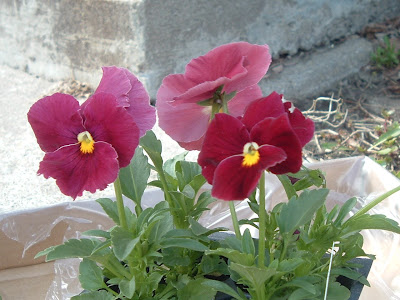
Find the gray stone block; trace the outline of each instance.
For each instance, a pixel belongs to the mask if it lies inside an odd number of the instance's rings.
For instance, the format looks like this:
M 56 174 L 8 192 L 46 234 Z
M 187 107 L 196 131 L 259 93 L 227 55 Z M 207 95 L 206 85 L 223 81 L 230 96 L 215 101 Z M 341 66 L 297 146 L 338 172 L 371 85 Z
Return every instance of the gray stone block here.
M 308 50 L 317 45 L 326 45 L 331 41 L 354 33 L 362 29 L 368 23 L 382 21 L 400 14 L 400 0 L 339 0 L 335 1 L 327 0 L 254 0 L 250 1 L 230 0 L 80 0 L 1 0 L 0 5 L 0 63 L 54 80 L 73 77 L 80 81 L 84 81 L 96 86 L 101 76 L 101 65 L 115 65 L 128 68 L 142 79 L 153 99 L 163 77 L 170 73 L 183 72 L 185 64 L 192 58 L 201 55 L 221 44 L 242 40 L 260 44 L 269 44 L 274 57 L 284 54 L 295 54 L 299 49 Z
M 373 50 L 372 43 L 364 39 L 355 37 L 346 41 L 341 45 L 319 51 L 305 57 L 299 57 L 294 59 L 286 66 L 284 66 L 282 72 L 268 76 L 260 81 L 260 85 L 264 95 L 268 95 L 273 91 L 284 94 L 286 100 L 290 100 L 297 104 L 301 99 L 303 104 L 308 109 L 311 105 L 311 98 L 308 104 L 306 98 L 324 95 L 318 95 L 318 93 L 324 92 L 336 85 L 338 82 L 347 77 L 355 74 L 364 66 L 368 64 L 371 54 Z

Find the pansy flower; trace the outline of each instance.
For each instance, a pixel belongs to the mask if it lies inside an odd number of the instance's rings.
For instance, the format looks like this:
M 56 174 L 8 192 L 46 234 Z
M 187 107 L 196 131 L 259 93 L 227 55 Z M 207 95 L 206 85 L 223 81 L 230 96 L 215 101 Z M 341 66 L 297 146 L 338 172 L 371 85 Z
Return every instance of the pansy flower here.
M 104 76 L 96 92 L 81 107 L 78 101 L 72 96 L 58 93 L 41 99 L 33 105 L 28 113 L 28 120 L 32 127 L 39 145 L 45 154 L 38 171 L 38 175 L 43 174 L 45 178 L 54 178 L 61 191 L 65 194 L 74 198 L 81 196 L 84 190 L 94 192 L 98 189 L 104 189 L 117 178 L 119 169 L 128 165 L 133 156 L 141 135 L 148 129 L 152 128 L 151 121 L 155 119 L 155 111 L 148 108 L 149 103 L 146 104 L 145 90 L 138 88 L 138 99 L 134 99 L 136 94 L 130 93 L 137 83 L 130 80 L 132 74 L 126 73 L 125 69 L 111 68 L 104 68 Z M 135 115 L 136 106 L 143 111 L 142 115 Z M 128 80 L 124 82 L 116 80 L 111 84 L 117 76 Z
M 193 59 L 186 67 L 184 74 L 171 74 L 164 78 L 158 91 L 156 104 L 160 126 L 163 130 L 183 147 L 189 150 L 199 150 L 210 120 L 215 113 L 220 111 L 225 101 L 231 115 L 236 116 L 242 115 L 249 99 L 256 99 L 262 96 L 258 83 L 267 71 L 271 61 L 268 45 L 254 45 L 244 42 L 238 42 L 220 46 L 212 50 L 203 56 Z
M 275 174 L 282 174 L 290 172 L 298 172 L 302 164 L 302 147 L 312 138 L 314 130 L 314 123 L 309 119 L 305 118 L 297 108 L 292 107 L 290 103 L 283 103 L 281 95 L 274 92 L 267 97 L 256 100 L 249 104 L 242 118 L 236 118 L 230 115 L 218 113 L 208 128 L 198 160 L 199 164 L 202 168 L 202 174 L 212 186 L 212 196 L 224 200 L 241 200 L 247 198 L 255 188 L 264 170 L 268 170 Z
M 143 85 L 136 76 L 129 72 L 128 69 L 112 66 L 110 67 L 103 67 L 103 76 L 94 94 L 102 92 L 108 93 L 114 95 L 117 99 L 118 106 L 124 107 L 133 118 L 140 131 L 140 136 L 142 136 L 154 126 L 156 120 L 155 109 L 154 107 L 150 105 L 150 98 L 146 90 Z M 83 105 L 83 107 L 89 103 L 91 99 L 89 98 Z

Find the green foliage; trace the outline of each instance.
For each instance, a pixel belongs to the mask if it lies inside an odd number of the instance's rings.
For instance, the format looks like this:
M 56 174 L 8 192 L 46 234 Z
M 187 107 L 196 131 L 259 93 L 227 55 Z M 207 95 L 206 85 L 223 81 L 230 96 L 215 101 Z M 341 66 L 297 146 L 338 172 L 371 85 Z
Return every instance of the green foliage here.
M 385 35 L 384 40 L 384 46 L 382 47 L 378 47 L 374 53 L 371 56 L 372 61 L 379 67 L 383 67 L 390 68 L 397 66 L 399 64 L 400 50 L 398 51 L 397 52 L 394 46 L 390 41 L 389 37 Z
M 398 158 L 400 154 L 400 127 L 398 122 L 394 122 L 390 126 L 378 128 L 376 130 L 380 135 L 373 145 L 373 149 L 378 149 L 374 151 L 374 158 L 376 162 L 389 169 L 395 165 Z M 394 175 L 400 178 L 400 173 L 393 172 Z
M 137 207 L 141 207 L 141 199 L 147 185 L 147 182 L 150 175 L 150 167 L 147 156 L 144 155 L 142 148 L 138 147 L 135 152 L 135 154 L 129 166 L 121 169 L 119 176 L 121 184 L 122 192 L 125 196 L 133 200 Z
M 108 291 L 101 290 L 99 291 L 94 291 L 86 293 L 82 293 L 82 294 L 75 296 L 72 297 L 71 300 L 112 300 L 116 299 L 109 293 L 106 292 Z
M 305 224 L 311 221 L 316 211 L 323 205 L 328 194 L 329 190 L 325 189 L 321 189 L 319 190 L 305 191 L 298 197 L 300 198 L 292 197 L 289 202 L 282 207 L 278 219 L 277 217 L 278 224 L 282 234 L 293 234 L 294 231 Z
M 79 279 L 86 292 L 71 299 L 102 299 L 106 300 L 127 299 L 143 300 L 158 299 L 213 299 L 218 291 L 240 300 L 247 299 L 246 293 L 253 299 L 284 299 L 288 300 L 305 299 L 320 299 L 324 296 L 329 260 L 326 254 L 330 252 L 333 242 L 339 242 L 333 260 L 327 300 L 348 299 L 350 295 L 347 289 L 336 282 L 337 275 L 345 276 L 368 285 L 368 281 L 357 272 L 349 260 L 361 256 L 369 256 L 362 250 L 363 238 L 359 231 L 366 229 L 379 229 L 400 233 L 400 228 L 397 223 L 383 215 L 370 215 L 366 214 L 371 205 L 348 218 L 358 201 L 352 197 L 340 207 L 336 206 L 328 211 L 325 204 L 328 193 L 324 175 L 318 170 L 311 170 L 304 167 L 297 174 L 278 175 L 289 199 L 276 205 L 265 217 L 239 221 L 258 229 L 265 228 L 265 240 L 261 241 L 253 238 L 248 227 L 240 237 L 230 235 L 220 240 L 212 238 L 213 234 L 227 229 L 221 228 L 207 228 L 201 225 L 198 220 L 209 204 L 215 200 L 203 187 L 206 181 L 197 163 L 186 161 L 184 153 L 164 162 L 161 155 L 162 145 L 152 132 L 148 132 L 142 139 L 129 166 L 120 171 L 121 192 L 135 203 L 135 212 L 121 205 L 122 201 L 103 198 L 97 200 L 107 215 L 116 223 L 110 230 L 93 229 L 82 233 L 85 238 L 68 240 L 64 244 L 51 247 L 38 253 L 37 257 L 45 255 L 47 261 L 66 258 L 81 258 Z M 165 200 L 150 208 L 142 208 L 141 199 L 147 185 L 159 187 L 164 191 Z M 381 146 L 399 137 L 400 133 L 398 124 L 387 130 L 377 142 Z M 249 208 L 258 215 L 262 207 L 255 196 L 261 193 L 255 190 L 248 200 Z M 157 171 L 159 179 L 147 184 L 151 168 Z M 221 276 L 227 276 L 235 288 L 220 280 Z M 122 213 L 127 222 L 119 221 Z

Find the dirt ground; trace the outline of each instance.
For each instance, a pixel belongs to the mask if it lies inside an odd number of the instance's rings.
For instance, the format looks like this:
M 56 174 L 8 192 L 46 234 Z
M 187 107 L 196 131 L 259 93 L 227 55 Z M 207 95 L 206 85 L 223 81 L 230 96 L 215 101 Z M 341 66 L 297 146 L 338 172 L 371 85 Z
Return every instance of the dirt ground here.
M 314 106 L 304 112 L 316 122 L 316 131 L 314 139 L 305 149 L 305 155 L 308 160 L 316 161 L 334 158 L 361 155 L 366 155 L 374 159 L 398 176 L 400 175 L 400 159 L 399 155 L 400 139 L 400 130 L 398 124 L 400 120 L 400 65 L 388 67 L 377 65 L 372 58 L 370 64 L 366 66 L 356 75 L 341 82 L 329 92 L 330 97 L 321 97 L 314 100 Z M 384 49 L 386 36 L 396 52 L 400 51 L 400 17 L 399 17 L 380 24 L 370 24 L 359 34 L 373 42 L 375 51 L 380 47 Z M 377 145 L 381 140 L 385 140 Z

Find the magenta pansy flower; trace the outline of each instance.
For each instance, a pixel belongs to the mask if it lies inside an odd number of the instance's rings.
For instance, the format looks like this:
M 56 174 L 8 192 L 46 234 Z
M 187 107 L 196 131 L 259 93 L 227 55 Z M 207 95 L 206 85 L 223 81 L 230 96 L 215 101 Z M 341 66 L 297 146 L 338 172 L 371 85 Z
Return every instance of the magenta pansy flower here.
M 238 118 L 225 114 L 216 114 L 207 131 L 199 157 L 198 162 L 202 169 L 202 174 L 212 186 L 212 196 L 224 200 L 241 200 L 247 198 L 255 188 L 264 170 L 268 170 L 275 174 L 282 174 L 290 172 L 298 172 L 302 164 L 302 147 L 312 138 L 314 131 L 314 123 L 309 119 L 305 118 L 299 110 L 291 107 L 291 103 L 282 103 L 282 96 L 274 92 L 267 97 L 256 100 L 249 104 L 242 118 Z
M 80 106 L 78 101 L 72 96 L 58 93 L 41 99 L 32 106 L 28 113 L 28 120 L 31 125 L 41 149 L 46 152 L 38 170 L 38 174 L 43 174 L 45 178 L 53 177 L 62 192 L 74 198 L 81 196 L 84 190 L 94 192 L 98 189 L 102 190 L 116 180 L 120 168 L 127 166 L 132 158 L 139 141 L 140 136 L 153 126 L 155 119 L 155 110 L 148 104 L 149 99 L 142 85 L 136 81 L 134 76 L 124 69 L 113 68 L 103 68 L 104 76 L 96 92 L 84 103 Z
M 124 107 L 134 119 L 140 131 L 140 136 L 142 136 L 154 126 L 156 120 L 155 109 L 154 107 L 150 105 L 150 98 L 142 83 L 131 73 L 126 69 L 113 66 L 111 67 L 102 67 L 103 75 L 98 87 L 94 94 L 104 92 L 114 95 L 117 99 L 118 105 Z M 84 106 L 90 102 L 90 98 L 82 105 Z
M 212 116 L 222 108 L 223 102 L 227 102 L 227 106 L 231 115 L 236 116 L 242 115 L 250 99 L 260 98 L 262 94 L 258 84 L 267 71 L 271 61 L 268 45 L 254 45 L 244 42 L 238 42 L 220 46 L 212 50 L 203 56 L 191 60 L 187 66 L 184 74 L 171 74 L 164 78 L 161 86 L 158 91 L 156 104 L 160 127 L 183 147 L 189 150 L 199 150 L 206 131 Z

